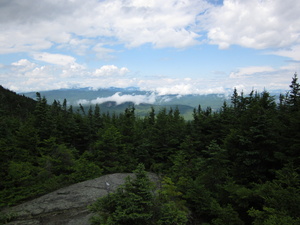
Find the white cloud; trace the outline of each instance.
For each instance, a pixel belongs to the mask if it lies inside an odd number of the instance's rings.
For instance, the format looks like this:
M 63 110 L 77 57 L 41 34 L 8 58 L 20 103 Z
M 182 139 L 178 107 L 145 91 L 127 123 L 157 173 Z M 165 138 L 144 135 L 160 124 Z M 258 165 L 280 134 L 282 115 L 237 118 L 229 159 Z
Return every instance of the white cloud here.
M 25 72 L 34 68 L 36 65 L 37 64 L 33 63 L 26 59 L 22 59 L 18 61 L 11 64 L 11 65 L 15 67 L 15 68 L 12 69 L 19 71 L 20 72 Z
M 95 99 L 90 101 L 83 99 L 79 100 L 78 103 L 85 104 L 101 104 L 105 102 L 111 101 L 116 102 L 117 105 L 119 105 L 126 102 L 132 102 L 136 105 L 138 105 L 142 103 L 146 103 L 151 104 L 155 103 L 156 99 L 156 95 L 157 94 L 153 93 L 146 95 L 123 95 L 119 92 L 118 92 L 113 95 L 108 97 L 103 97 Z
M 235 85 L 233 89 L 232 87 L 232 93 L 234 89 L 236 89 L 238 93 L 244 92 L 245 94 L 245 90 L 247 93 L 247 88 L 242 84 L 237 84 L 239 85 Z
M 70 37 L 69 41 L 57 45 L 57 49 L 65 49 L 73 52 L 80 56 L 83 56 L 89 53 L 90 53 L 90 48 L 95 45 L 95 40 L 89 39 L 90 38 L 78 37 L 72 37 L 74 36 Z
M 175 79 L 167 78 L 156 78 L 158 79 L 139 80 L 138 85 L 141 90 L 149 91 L 154 91 L 158 96 L 169 95 L 182 95 L 199 94 L 226 93 L 225 87 L 226 88 L 228 87 L 227 80 L 229 79 L 225 79 L 220 80 L 195 78 L 194 79 L 190 78 Z
M 102 66 L 100 69 L 96 69 L 94 73 L 94 76 L 98 77 L 107 76 L 122 76 L 129 72 L 129 69 L 125 67 L 119 68 L 117 66 L 113 65 L 104 65 L 106 66 Z
M 93 51 L 97 52 L 96 53 L 97 58 L 100 59 L 106 60 L 115 58 L 111 55 L 111 54 L 115 52 L 113 49 L 103 47 L 104 44 L 103 43 L 99 43 L 97 44 L 93 47 Z
M 178 84 L 178 85 L 161 87 L 156 88 L 156 90 L 159 94 L 159 95 L 176 94 L 186 95 L 187 94 L 191 94 L 196 91 L 196 92 L 200 91 L 194 88 L 193 88 L 191 84 Z
M 91 73 L 87 70 L 85 66 L 75 63 L 73 64 L 64 66 L 60 74 L 60 77 L 63 78 L 73 78 L 77 77 L 82 78 L 86 76 L 90 76 Z
M 283 49 L 271 52 L 269 53 L 271 54 L 287 57 L 297 61 L 300 61 L 300 45 L 296 45 L 289 48 Z
M 3 27 L 3 31 L 1 31 L 0 40 L 0 54 L 4 54 L 20 52 L 29 52 L 37 50 L 46 49 L 50 48 L 52 45 L 51 41 L 47 40 L 42 33 L 43 32 L 39 33 L 36 31 L 31 31 L 33 30 L 29 27 L 25 27 L 18 25 L 14 25 L 11 27 L 5 27 L 5 24 Z
M 247 67 L 239 68 L 236 72 L 229 74 L 212 78 L 179 78 L 173 78 L 164 76 L 150 77 L 144 77 L 140 74 L 129 72 L 129 69 L 125 67 L 118 67 L 114 65 L 106 65 L 94 70 L 89 69 L 83 66 L 76 64 L 68 64 L 63 66 L 53 64 L 39 65 L 32 62 L 27 59 L 23 59 L 2 68 L 0 72 L 0 83 L 5 87 L 18 92 L 49 90 L 64 88 L 80 88 L 89 87 L 93 89 L 113 87 L 118 87 L 123 88 L 131 86 L 138 87 L 142 90 L 155 92 L 157 97 L 170 94 L 175 95 L 200 94 L 226 93 L 234 87 L 242 87 L 246 94 L 254 88 L 261 91 L 265 88 L 268 90 L 275 89 L 287 89 L 294 72 L 300 70 L 300 64 L 295 62 L 288 65 L 283 66 L 276 70 L 272 67 L 268 66 L 256 67 Z M 147 97 L 137 96 L 125 96 L 120 94 L 113 97 L 122 101 L 127 101 L 142 102 L 151 103 L 155 97 L 149 95 Z
M 211 8 L 208 13 L 201 17 L 206 24 L 200 24 L 208 30 L 208 36 L 210 43 L 219 45 L 220 48 L 225 48 L 235 44 L 247 47 L 259 49 L 274 47 L 286 47 L 300 42 L 300 19 L 299 15 L 300 1 L 288 0 L 284 1 L 280 0 L 224 0 L 224 4 L 221 6 Z
M 90 87 L 94 89 L 112 87 L 110 86 L 119 87 L 136 86 L 137 82 L 136 78 L 124 76 L 129 73 L 129 69 L 125 67 L 118 67 L 114 65 L 105 65 L 98 69 L 94 70 L 89 69 L 82 65 L 76 63 L 73 57 L 69 57 L 61 54 L 42 54 L 41 62 L 45 61 L 51 63 L 46 65 L 33 63 L 27 59 L 22 59 L 7 66 L 3 66 L 0 71 L 0 84 L 12 90 L 20 92 L 36 91 L 78 87 L 78 88 L 85 87 Z M 36 58 L 38 58 L 39 54 L 35 54 Z M 62 63 L 58 63 L 60 59 Z
M 285 47 L 300 43 L 299 37 L 300 29 L 300 19 L 299 15 L 300 1 L 290 0 L 225 0 L 223 5 L 209 4 L 209 1 L 201 0 L 153 0 L 149 1 L 137 0 L 106 0 L 102 1 L 92 0 L 86 1 L 76 0 L 68 1 L 46 0 L 42 1 L 32 0 L 25 3 L 17 0 L 10 0 L 0 6 L 0 23 L 2 28 L 0 38 L 0 54 L 20 52 L 44 51 L 52 47 L 71 49 L 79 55 L 93 52 L 101 59 L 110 58 L 113 51 L 108 45 L 115 45 L 124 44 L 128 47 L 136 47 L 149 43 L 158 48 L 168 47 L 183 48 L 202 43 L 199 39 L 203 37 L 204 32 L 208 32 L 207 37 L 211 44 L 217 44 L 221 48 L 226 48 L 233 44 L 254 48 Z
M 292 76 L 294 72 L 300 71 L 300 63 L 298 62 L 292 62 L 290 63 L 285 65 L 281 67 L 280 66 L 280 70 L 287 71 L 285 72 L 290 72 L 290 73 Z
M 43 53 L 34 53 L 33 56 L 34 59 L 37 60 L 53 64 L 58 65 L 64 66 L 69 65 L 75 64 L 76 59 L 74 57 L 66 55 L 60 54 L 52 54 L 45 52 L 41 52 Z
M 84 99 L 81 99 L 77 101 L 76 105 L 80 105 L 78 104 L 84 105 L 88 105 L 92 103 L 88 100 Z
M 198 43 L 197 39 L 201 36 L 192 28 L 196 26 L 196 22 L 197 15 L 203 12 L 210 6 L 205 0 L 167 0 L 163 1 L 157 0 L 148 1 L 114 0 L 98 1 L 94 0 L 86 1 L 77 0 L 69 1 L 65 0 L 59 1 L 49 1 L 51 0 L 40 1 L 34 0 L 24 3 L 14 0 L 6 2 L 0 9 L 0 23 L 2 27 L 0 42 L 0 53 L 26 52 L 44 50 L 56 45 L 62 47 L 73 49 L 80 53 L 86 52 L 93 45 L 106 43 L 105 39 L 115 40 L 115 44 L 125 44 L 129 47 L 134 47 L 142 45 L 146 43 L 150 43 L 156 47 L 177 47 L 182 48 L 193 45 Z M 99 54 L 99 48 L 93 48 Z M 86 40 L 81 43 L 80 39 Z M 108 49 L 100 49 L 102 51 Z
M 239 71 L 233 72 L 230 74 L 230 78 L 239 78 L 251 75 L 258 73 L 267 73 L 275 71 L 275 69 L 271 67 L 267 66 L 254 66 L 250 67 L 246 67 L 240 68 L 237 70 Z
M 169 87 L 171 86 L 160 87 L 156 88 L 156 93 L 157 91 L 158 95 L 189 95 L 198 94 L 202 95 L 203 94 L 224 93 L 226 92 L 223 86 L 216 87 L 212 87 L 210 88 L 196 85 L 188 84 L 179 84 L 177 85 L 173 86 Z

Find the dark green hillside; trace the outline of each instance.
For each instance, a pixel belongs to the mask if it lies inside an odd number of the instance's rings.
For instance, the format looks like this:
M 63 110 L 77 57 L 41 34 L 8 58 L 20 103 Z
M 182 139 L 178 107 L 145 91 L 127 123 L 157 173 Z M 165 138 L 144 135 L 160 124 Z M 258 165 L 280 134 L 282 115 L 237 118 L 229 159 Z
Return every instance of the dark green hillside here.
M 46 97 L 50 103 L 56 100 L 61 102 L 65 99 L 74 106 L 78 105 L 78 100 L 85 100 L 90 101 L 99 98 L 111 97 L 118 92 L 122 93 L 119 95 L 127 95 L 131 96 L 140 95 L 146 96 L 150 92 L 135 90 L 137 89 L 115 88 L 102 89 L 96 90 L 92 90 L 88 88 L 83 88 L 81 89 L 66 89 L 47 91 L 42 91 L 41 95 Z M 200 104 L 203 108 L 210 107 L 214 110 L 218 110 L 222 106 L 224 101 L 230 102 L 229 96 L 214 94 L 210 94 L 206 95 L 185 95 L 181 96 L 177 95 L 172 95 L 156 96 L 156 100 L 153 104 L 154 108 L 155 105 L 165 107 L 163 106 L 175 108 L 173 106 L 187 106 L 195 108 Z M 29 97 L 35 99 L 37 93 L 31 92 L 23 94 Z M 106 103 L 102 107 L 106 109 Z
M 1 97 L 7 105 L 2 107 L 0 139 L 0 207 L 7 207 L 67 185 L 107 174 L 118 172 L 131 172 L 138 167 L 136 180 L 128 180 L 116 193 L 100 200 L 91 208 L 98 216 L 92 219 L 93 224 L 164 224 L 261 225 L 271 225 L 300 224 L 300 87 L 296 73 L 289 87 L 290 91 L 277 98 L 266 91 L 261 93 L 253 91 L 247 95 L 234 90 L 230 99 L 230 104 L 225 103 L 217 110 L 199 105 L 192 110 L 192 118 L 186 121 L 178 107 L 162 107 L 156 108 L 149 105 L 117 105 L 113 102 L 106 103 L 106 107 L 118 109 L 120 113 L 105 113 L 105 105 L 94 105 L 84 109 L 81 105 L 79 111 L 68 105 L 67 100 L 58 101 L 48 104 L 47 99 L 38 94 L 34 109 L 26 106 L 26 99 L 4 89 Z M 157 193 L 153 191 L 144 170 L 158 174 L 163 178 L 162 189 Z M 146 112 L 144 116 L 137 115 L 138 107 Z M 26 117 L 18 106 L 25 107 Z M 7 116 L 13 111 L 13 116 Z
M 99 105 L 101 112 L 102 113 L 107 114 L 107 113 L 111 115 L 116 114 L 116 115 L 120 114 L 124 112 L 126 108 L 133 106 L 135 107 L 135 114 L 140 117 L 144 117 L 148 115 L 151 110 L 152 107 L 156 110 L 154 111 L 159 111 L 164 108 L 170 109 L 174 109 L 178 108 L 178 111 L 179 109 L 181 115 L 187 120 L 188 120 L 192 119 L 193 109 L 193 107 L 185 105 L 162 105 L 164 106 L 158 105 L 144 104 L 134 105 L 134 103 L 130 102 L 123 103 L 118 105 L 114 102 L 109 101 L 111 102 L 106 102 Z M 95 107 L 93 106 L 85 105 L 83 106 L 84 112 L 88 112 L 89 109 Z M 80 110 L 78 111 L 81 112 L 81 110 L 79 106 L 74 106 L 75 111 L 76 110 Z
M 135 94 L 144 95 L 148 92 L 133 90 L 129 89 L 129 90 L 125 89 L 111 88 L 106 89 L 92 90 L 88 88 L 83 88 L 79 89 L 65 89 L 46 91 L 40 91 L 41 95 L 46 97 L 49 102 L 53 102 L 55 100 L 62 102 L 65 99 L 67 99 L 69 103 L 73 105 L 77 105 L 79 100 L 83 99 L 88 100 L 92 100 L 98 98 L 108 97 L 113 95 L 117 92 L 122 92 L 122 94 L 129 94 L 127 95 Z M 25 95 L 29 97 L 34 99 L 36 96 L 35 92 L 30 92 L 28 93 L 22 93 Z
M 203 108 L 211 107 L 213 111 L 217 110 L 222 106 L 224 101 L 230 103 L 230 99 L 223 95 L 211 94 L 206 95 L 187 95 L 181 96 L 173 95 L 157 96 L 155 103 L 151 104 L 143 104 L 135 105 L 136 110 L 135 113 L 140 116 L 145 116 L 149 111 L 152 107 L 157 111 L 165 107 L 168 109 L 178 107 L 181 114 L 187 120 L 191 120 L 193 108 L 198 107 L 199 103 Z M 76 111 L 79 107 L 77 102 L 82 99 L 90 101 L 99 98 L 111 97 L 117 92 L 121 92 L 121 95 L 128 95 L 132 96 L 137 95 L 146 95 L 147 92 L 134 89 L 114 88 L 103 89 L 95 90 L 91 90 L 88 88 L 84 88 L 80 89 L 63 89 L 59 90 L 45 91 L 41 92 L 41 95 L 46 97 L 49 103 L 51 103 L 55 100 L 62 102 L 66 98 L 70 104 L 71 103 Z M 105 113 L 109 112 L 111 114 L 115 113 L 118 114 L 124 111 L 126 107 L 127 107 L 135 103 L 127 102 L 117 105 L 113 101 L 109 101 L 104 103 L 100 104 L 101 111 Z M 23 94 L 29 97 L 35 99 L 37 93 L 31 92 Z M 88 105 L 83 105 L 85 111 L 87 112 L 90 106 Z
M 230 102 L 230 98 L 229 100 L 225 95 L 212 94 L 209 94 L 205 95 L 184 95 L 180 97 L 175 97 L 169 102 L 171 103 L 164 103 L 164 105 L 170 105 L 168 104 L 177 105 L 185 105 L 196 108 L 200 103 L 203 108 L 211 107 L 214 110 L 218 110 L 223 104 L 224 101 Z
M 34 110 L 36 103 L 37 102 L 28 97 L 23 96 L 19 95 L 14 92 L 11 91 L 4 88 L 0 85 L 0 116 L 16 116 L 21 118 L 25 118 L 28 114 Z

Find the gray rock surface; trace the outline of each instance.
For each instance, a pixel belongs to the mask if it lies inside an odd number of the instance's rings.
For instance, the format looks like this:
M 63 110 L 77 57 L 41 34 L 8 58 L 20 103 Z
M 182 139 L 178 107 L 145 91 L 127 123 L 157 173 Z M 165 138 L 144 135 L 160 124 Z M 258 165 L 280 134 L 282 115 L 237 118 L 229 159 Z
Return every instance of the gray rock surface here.
M 93 215 L 88 211 L 87 206 L 95 202 L 98 198 L 106 195 L 110 192 L 113 192 L 119 185 L 123 184 L 127 176 L 134 176 L 134 174 L 126 173 L 117 173 L 103 176 L 98 178 L 71 185 L 67 187 L 60 189 L 35 199 L 10 208 L 4 211 L 4 213 L 8 213 L 12 212 L 16 214 L 16 218 L 8 224 L 12 225 L 89 225 L 88 219 Z M 158 182 L 158 177 L 154 174 L 148 173 L 149 177 L 153 182 Z

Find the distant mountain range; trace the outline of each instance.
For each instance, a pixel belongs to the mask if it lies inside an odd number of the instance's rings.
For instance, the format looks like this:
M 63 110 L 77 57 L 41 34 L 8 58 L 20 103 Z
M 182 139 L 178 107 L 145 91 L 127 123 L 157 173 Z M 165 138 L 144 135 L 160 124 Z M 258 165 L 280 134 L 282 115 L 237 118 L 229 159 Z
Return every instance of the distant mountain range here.
M 118 113 L 124 111 L 128 105 L 135 105 L 136 113 L 142 116 L 149 112 L 152 106 L 156 111 L 164 107 L 168 109 L 178 107 L 181 113 L 186 119 L 190 119 L 194 108 L 197 108 L 200 104 L 203 109 L 210 107 L 214 110 L 218 110 L 223 105 L 224 101 L 230 104 L 230 95 L 221 94 L 193 95 L 160 95 L 154 92 L 138 90 L 140 89 L 135 87 L 121 88 L 112 87 L 110 88 L 94 90 L 90 88 L 70 89 L 63 89 L 47 91 L 41 91 L 40 94 L 45 97 L 50 105 L 55 100 L 62 102 L 66 99 L 69 105 L 71 105 L 75 108 L 81 104 L 84 108 L 88 108 L 92 105 L 99 104 L 102 112 L 114 112 Z M 20 93 L 26 96 L 35 99 L 36 97 L 36 92 L 30 92 L 26 93 Z M 286 92 L 279 90 L 271 93 L 275 95 Z

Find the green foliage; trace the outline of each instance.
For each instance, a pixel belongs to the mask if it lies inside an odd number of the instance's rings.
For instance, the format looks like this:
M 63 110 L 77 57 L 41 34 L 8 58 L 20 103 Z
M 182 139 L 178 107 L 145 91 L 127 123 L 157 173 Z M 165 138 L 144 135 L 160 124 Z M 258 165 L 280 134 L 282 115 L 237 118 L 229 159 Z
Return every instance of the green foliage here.
M 25 186 L 32 182 L 32 175 L 34 168 L 29 162 L 15 162 L 11 161 L 8 167 L 8 175 L 10 179 L 14 186 L 18 187 L 21 186 Z
M 2 116 L 15 117 L 24 120 L 30 115 L 35 108 L 36 104 L 36 103 L 33 99 L 23 96 L 18 95 L 14 92 L 11 91 L 4 88 L 0 85 L 0 117 Z
M 238 213 L 234 210 L 232 206 L 229 204 L 223 207 L 220 206 L 216 201 L 212 201 L 211 204 L 211 210 L 214 215 L 215 213 L 216 218 L 212 219 L 212 224 L 217 225 L 229 224 L 236 225 L 243 225 L 244 223 L 239 217 Z
M 300 97 L 300 86 L 298 82 L 298 80 L 297 73 L 295 73 L 293 78 L 292 79 L 291 85 L 289 86 L 291 89 L 288 95 L 288 97 L 286 103 L 291 106 L 293 110 L 295 110 L 299 109 L 300 103 L 299 101 Z
M 113 193 L 99 199 L 90 208 L 91 211 L 98 214 L 91 219 L 91 224 L 159 224 L 163 225 L 180 224 L 184 225 L 188 221 L 187 216 L 187 210 L 183 204 L 183 203 L 175 199 L 181 194 L 175 190 L 176 188 L 170 179 L 166 178 L 163 183 L 163 186 L 157 197 L 154 191 L 154 186 L 149 180 L 142 164 L 139 164 L 135 171 L 136 178 L 132 180 L 130 177 L 127 178 L 125 184 L 121 186 Z
M 94 163 L 104 169 L 105 173 L 120 172 L 128 172 L 132 170 L 132 166 L 137 164 L 132 155 L 132 149 L 130 144 L 126 145 L 124 143 L 124 135 L 113 125 L 112 125 L 103 130 L 101 128 L 98 133 L 98 140 L 94 144 L 92 151 L 93 159 Z
M 128 176 L 124 185 L 118 188 L 116 192 L 104 197 L 99 199 L 91 208 L 92 211 L 97 213 L 98 215 L 91 220 L 92 224 L 149 224 L 153 217 L 153 211 L 151 210 L 153 206 L 153 186 L 148 178 L 146 173 L 142 164 L 140 164 L 135 172 L 137 178 L 133 180 Z
M 156 201 L 158 205 L 159 203 L 158 218 L 159 218 L 156 223 L 157 224 L 165 225 L 178 224 L 185 224 L 189 221 L 188 220 L 189 211 L 185 204 L 187 203 L 181 198 L 182 194 L 175 185 L 173 181 L 169 177 L 165 177 L 162 182 L 162 186 L 160 190 L 158 190 L 158 195 Z
M 73 167 L 74 172 L 71 175 L 72 184 L 74 181 L 74 183 L 84 181 L 88 179 L 92 179 L 101 176 L 103 173 L 103 169 L 102 169 L 94 163 L 89 161 L 85 158 L 79 158 L 75 163 Z
M 187 214 L 185 211 L 179 209 L 175 202 L 173 201 L 169 201 L 171 202 L 167 202 L 161 205 L 159 218 L 155 224 L 162 225 L 183 225 L 187 224 L 188 221 Z
M 248 211 L 250 216 L 254 217 L 255 219 L 252 225 L 296 225 L 300 224 L 300 218 L 296 218 L 296 219 L 290 216 L 289 216 L 287 212 L 278 211 L 272 208 L 270 208 L 264 207 L 262 211 L 258 210 L 256 210 L 252 208 Z
M 263 184 L 257 184 L 255 188 L 255 192 L 263 201 L 263 208 L 262 210 L 251 208 L 248 212 L 250 216 L 255 218 L 254 224 L 273 224 L 277 220 L 279 224 L 298 224 L 300 220 L 300 197 L 299 186 L 300 182 L 299 175 L 299 171 L 289 164 L 281 170 L 276 172 L 276 177 L 273 181 L 269 181 Z

